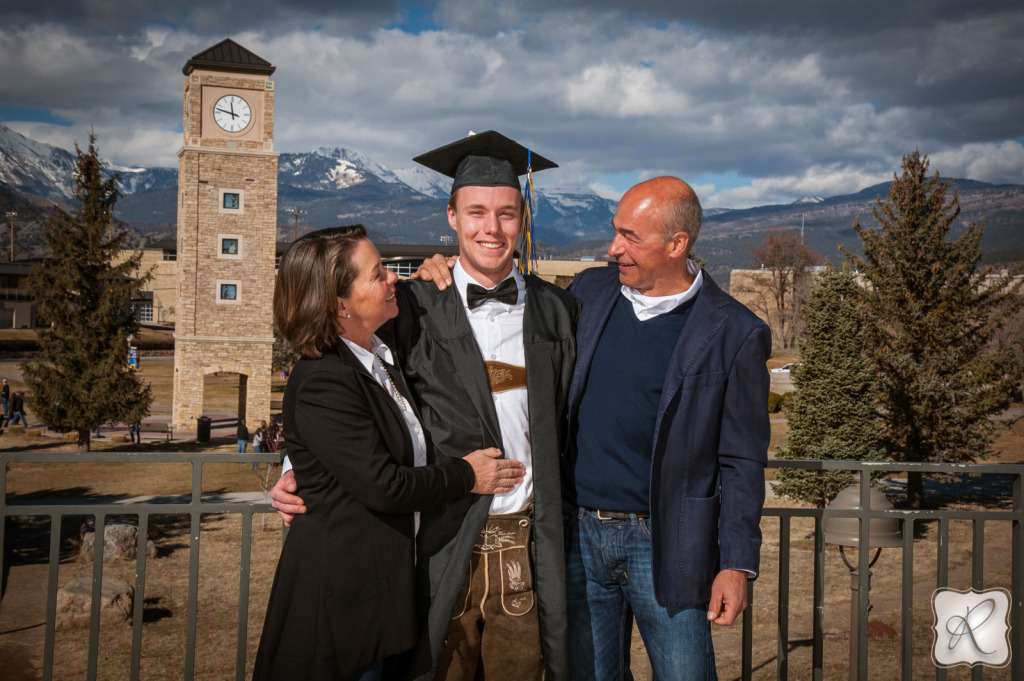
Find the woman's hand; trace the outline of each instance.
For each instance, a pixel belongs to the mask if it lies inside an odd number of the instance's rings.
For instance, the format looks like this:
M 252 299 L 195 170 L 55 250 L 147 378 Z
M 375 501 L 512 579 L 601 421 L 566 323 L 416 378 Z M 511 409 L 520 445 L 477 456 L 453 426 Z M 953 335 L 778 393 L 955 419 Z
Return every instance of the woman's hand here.
M 515 487 L 523 481 L 525 473 L 525 465 L 521 462 L 509 459 L 501 459 L 502 453 L 497 448 L 489 448 L 472 452 L 463 458 L 472 465 L 475 477 L 475 485 L 470 491 L 476 494 L 498 494 L 513 491 Z

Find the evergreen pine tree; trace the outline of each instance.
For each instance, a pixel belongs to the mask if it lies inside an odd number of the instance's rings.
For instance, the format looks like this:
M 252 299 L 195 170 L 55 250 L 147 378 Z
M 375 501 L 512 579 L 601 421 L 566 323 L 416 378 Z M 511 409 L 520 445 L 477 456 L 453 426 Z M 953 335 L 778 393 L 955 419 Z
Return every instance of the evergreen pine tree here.
M 864 278 L 866 311 L 870 322 L 866 346 L 877 366 L 880 403 L 878 413 L 884 445 L 891 460 L 909 462 L 968 462 L 988 456 L 997 426 L 989 418 L 1008 407 L 1012 392 L 1024 369 L 1015 362 L 1010 348 L 994 349 L 990 343 L 1006 322 L 1022 305 L 1022 265 L 998 275 L 979 266 L 983 227 L 972 223 L 958 239 L 949 238 L 960 212 L 957 192 L 947 202 L 947 192 L 952 183 L 928 176 L 929 162 L 917 151 L 903 158 L 902 175 L 895 177 L 886 200 L 879 199 L 873 212 L 881 229 L 866 229 L 855 221 L 854 228 L 863 241 L 863 259 L 844 252 Z M 918 509 L 924 497 L 921 473 L 908 474 L 907 505 Z
M 294 352 L 288 342 L 279 334 L 276 328 L 274 330 L 274 340 L 272 348 L 272 359 L 271 370 L 275 372 L 283 372 L 290 373 L 300 358 L 298 354 Z
M 801 364 L 790 372 L 797 390 L 787 413 L 789 431 L 785 446 L 779 449 L 778 457 L 784 459 L 807 459 L 875 461 L 884 459 L 885 453 L 874 421 L 877 390 L 873 365 L 863 352 L 865 325 L 860 298 L 863 293 L 848 266 L 841 269 L 829 269 L 820 276 L 803 308 L 803 317 L 806 331 L 800 342 Z M 774 488 L 776 493 L 824 507 L 844 488 L 855 481 L 855 474 L 847 471 L 820 471 L 778 469 Z
M 130 301 L 150 277 L 149 273 L 137 278 L 141 260 L 139 253 L 115 265 L 112 260 L 121 252 L 126 236 L 123 232 L 111 240 L 107 237 L 112 212 L 118 196 L 117 175 L 105 176 L 103 162 L 99 159 L 94 134 L 90 133 L 88 152 L 84 153 L 76 146 L 75 195 L 80 207 L 72 214 L 58 208 L 57 222 L 44 233 L 52 258 L 35 268 L 27 287 L 33 295 L 41 325 L 38 334 L 40 350 L 38 360 L 21 365 L 29 389 L 28 400 L 36 415 L 57 431 L 77 431 L 79 450 L 88 452 L 91 430 L 107 421 L 134 422 L 147 415 L 152 399 L 150 390 L 128 366 L 128 334 L 138 334 L 138 324 L 130 308 Z

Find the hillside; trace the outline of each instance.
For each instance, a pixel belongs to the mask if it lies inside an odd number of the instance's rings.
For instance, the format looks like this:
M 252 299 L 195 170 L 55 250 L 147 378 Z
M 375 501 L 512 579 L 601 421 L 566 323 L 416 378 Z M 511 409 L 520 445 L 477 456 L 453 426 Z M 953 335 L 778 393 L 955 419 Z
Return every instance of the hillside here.
M 305 153 L 281 153 L 278 160 L 278 237 L 288 241 L 294 232 L 294 211 L 299 210 L 298 232 L 356 222 L 366 224 L 374 239 L 384 243 L 435 244 L 451 232 L 444 215 L 449 183 L 445 178 L 418 167 L 390 169 L 357 152 L 342 148 L 321 148 Z M 859 253 L 860 242 L 851 226 L 858 216 L 864 226 L 874 225 L 872 213 L 876 198 L 887 195 L 888 183 L 868 187 L 854 194 L 830 197 L 807 197 L 793 204 L 764 206 L 740 210 L 707 210 L 696 250 L 714 274 L 754 265 L 749 247 L 760 240 L 765 229 L 777 227 L 802 229 L 806 243 L 826 260 L 839 261 L 839 244 Z M 16 211 L 16 247 L 21 255 L 43 255 L 42 227 L 50 218 L 52 204 L 70 202 L 72 153 L 28 139 L 0 125 L 0 211 Z M 541 256 L 574 257 L 603 254 L 610 239 L 615 203 L 587 189 L 547 188 L 536 193 L 536 236 Z M 1020 261 L 1024 255 L 1024 185 L 995 186 L 966 179 L 955 179 L 961 202 L 960 230 L 971 222 L 985 222 L 986 230 L 982 245 L 986 262 Z M 176 228 L 177 170 L 172 168 L 115 168 L 121 175 L 122 194 L 115 218 L 116 228 L 130 230 L 133 246 L 174 237 Z

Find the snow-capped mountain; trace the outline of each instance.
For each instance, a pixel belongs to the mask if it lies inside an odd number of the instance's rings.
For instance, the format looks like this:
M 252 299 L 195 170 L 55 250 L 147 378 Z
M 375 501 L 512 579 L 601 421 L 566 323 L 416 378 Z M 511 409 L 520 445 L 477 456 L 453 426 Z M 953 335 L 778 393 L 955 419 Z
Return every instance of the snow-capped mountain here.
M 73 188 L 73 171 L 75 156 L 68 151 L 29 139 L 0 124 L 0 182 L 26 194 L 41 196 L 53 200 L 66 200 L 72 196 Z
M 452 186 L 452 179 L 430 170 L 418 166 L 412 168 L 398 169 L 393 172 L 402 182 L 423 195 L 447 200 Z
M 562 240 L 548 241 L 554 245 L 561 245 L 572 242 L 606 237 L 610 240 L 612 231 L 611 222 L 617 202 L 602 197 L 588 189 L 547 188 L 536 190 L 535 222 L 539 225 L 556 225 Z
M 177 181 L 177 170 L 172 168 L 139 168 L 119 167 L 111 165 L 108 170 L 120 172 L 120 188 L 124 196 L 176 187 Z
M 357 151 L 339 147 L 321 147 L 305 153 L 280 153 L 278 160 L 278 190 L 279 224 L 292 225 L 296 209 L 300 212 L 300 231 L 362 221 L 383 241 L 435 242 L 449 230 L 444 209 L 451 187 L 451 179 L 418 166 L 393 170 Z M 65 201 L 72 198 L 74 155 L 67 151 L 28 139 L 0 124 L 0 181 L 24 194 Z M 616 204 L 587 189 L 538 189 L 535 204 L 536 238 L 555 246 L 605 235 Z M 122 167 L 110 163 L 109 172 L 119 172 L 122 196 L 117 207 L 119 218 L 141 230 L 174 230 L 176 222 L 177 171 L 173 168 Z
M 452 180 L 418 166 L 389 169 L 356 150 L 323 147 L 304 153 L 281 153 L 278 158 L 278 220 L 280 238 L 291 238 L 297 209 L 299 232 L 357 222 L 365 224 L 374 239 L 384 243 L 437 243 L 451 232 L 444 213 Z M 809 196 L 787 205 L 771 205 L 739 210 L 707 209 L 696 250 L 708 258 L 711 271 L 746 266 L 750 260 L 749 248 L 768 228 L 804 228 L 808 245 L 822 253 L 833 254 L 837 242 L 858 251 L 859 240 L 849 227 L 857 216 L 867 224 L 877 197 L 887 194 L 888 183 L 867 188 L 855 194 L 825 198 Z M 35 224 L 40 236 L 50 201 L 68 201 L 72 198 L 74 154 L 27 138 L 0 124 L 0 200 Z M 602 254 L 611 236 L 611 221 L 617 204 L 587 189 L 541 187 L 535 195 L 535 240 L 571 256 Z M 173 168 L 128 168 L 111 166 L 110 170 L 120 172 L 122 196 L 117 205 L 117 217 L 148 238 L 172 236 L 176 230 L 177 170 Z M 1009 261 L 1020 258 L 1023 185 L 996 186 L 961 179 L 955 181 L 962 201 L 961 223 L 986 221 L 985 250 Z
M 368 182 L 377 182 L 387 184 L 402 184 L 401 180 L 390 170 L 375 162 L 359 152 L 343 148 L 320 147 L 308 153 L 282 153 L 279 158 L 279 184 L 316 191 L 337 191 Z

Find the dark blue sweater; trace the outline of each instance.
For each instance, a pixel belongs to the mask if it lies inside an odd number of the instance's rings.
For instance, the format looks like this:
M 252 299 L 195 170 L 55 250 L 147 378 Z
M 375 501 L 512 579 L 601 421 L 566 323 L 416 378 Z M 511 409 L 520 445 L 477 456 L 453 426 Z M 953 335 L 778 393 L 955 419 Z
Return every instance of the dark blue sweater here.
M 668 363 L 692 307 L 693 299 L 667 313 L 642 321 L 637 318 L 629 301 L 620 296 L 598 343 L 580 404 L 575 459 L 570 464 L 570 482 L 575 492 L 575 502 L 581 506 L 603 510 L 647 513 L 650 509 L 650 476 L 654 429 Z

